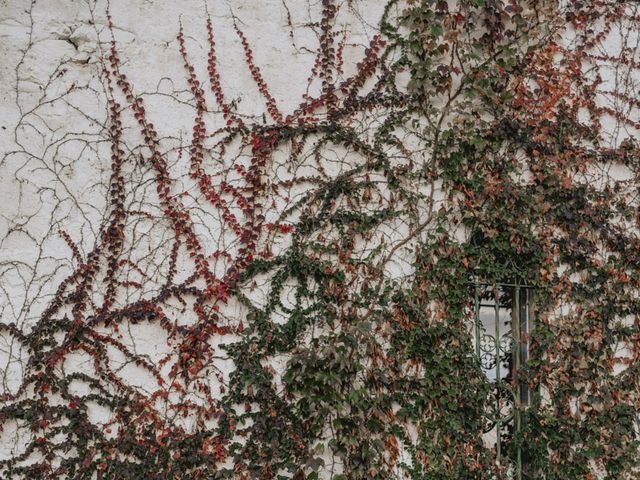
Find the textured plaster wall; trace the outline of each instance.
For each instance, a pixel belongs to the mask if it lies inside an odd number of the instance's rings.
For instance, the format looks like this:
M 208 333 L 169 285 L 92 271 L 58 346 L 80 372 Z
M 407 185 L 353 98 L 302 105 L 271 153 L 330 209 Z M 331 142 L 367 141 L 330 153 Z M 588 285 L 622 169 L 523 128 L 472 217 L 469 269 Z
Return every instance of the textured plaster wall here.
M 149 117 L 162 139 L 177 190 L 189 190 L 188 165 L 179 148 L 189 144 L 195 109 L 188 86 L 176 36 L 182 23 L 190 58 L 201 78 L 206 78 L 207 43 L 206 12 L 213 18 L 223 88 L 243 116 L 260 120 L 267 110 L 247 67 L 239 40 L 233 28 L 234 22 L 242 29 L 253 49 L 255 59 L 282 112 L 289 113 L 301 102 L 303 93 L 318 93 L 320 84 L 307 82 L 317 51 L 321 2 L 313 0 L 155 1 L 142 0 L 101 2 L 70 0 L 0 1 L 0 317 L 4 323 L 15 322 L 24 332 L 34 325 L 52 298 L 60 282 L 72 272 L 76 263 L 60 231 L 67 233 L 85 259 L 94 244 L 107 207 L 110 146 L 105 136 L 108 116 L 102 66 L 111 38 L 105 11 L 110 10 L 123 69 L 137 93 L 143 96 Z M 385 2 L 375 1 L 346 2 L 337 19 L 336 26 L 348 39 L 344 49 L 345 76 L 352 73 L 375 32 Z M 27 354 L 9 335 L 0 338 L 0 391 L 14 393 L 20 383 Z M 168 351 L 166 335 L 153 325 L 143 324 L 129 327 L 122 342 L 152 362 Z M 147 273 L 152 276 L 153 262 L 168 241 L 162 229 L 138 223 L 131 248 L 143 266 L 147 254 Z M 116 372 L 130 384 L 144 391 L 152 378 L 114 353 Z M 0 435 L 0 458 L 18 455 L 24 442 L 17 430 L 8 425 Z M 203 218 L 199 233 L 210 250 L 225 247 L 218 225 Z M 154 200 L 144 181 L 133 190 L 128 207 L 145 209 L 145 199 Z M 91 372 L 91 358 L 79 354 L 69 356 L 61 369 Z M 124 132 L 132 156 L 139 154 L 135 125 L 129 125 Z M 212 107 L 209 120 L 213 128 L 225 126 L 223 116 Z M 99 424 L 108 420 L 110 413 L 96 406 L 92 420 Z M 243 315 L 237 306 L 230 305 L 227 315 Z M 259 286 L 251 295 L 258 303 L 262 294 Z M 226 375 L 232 366 L 221 363 Z M 76 394 L 87 393 L 81 384 Z

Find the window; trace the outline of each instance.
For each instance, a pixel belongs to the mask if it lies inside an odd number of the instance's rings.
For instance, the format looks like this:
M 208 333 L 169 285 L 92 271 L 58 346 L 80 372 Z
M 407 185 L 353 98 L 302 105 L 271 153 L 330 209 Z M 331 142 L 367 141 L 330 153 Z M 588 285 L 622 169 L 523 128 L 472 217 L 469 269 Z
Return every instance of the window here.
M 495 449 L 496 461 L 499 465 L 504 466 L 513 478 L 517 480 L 532 478 L 527 475 L 527 462 L 523 455 L 521 432 L 523 431 L 526 409 L 531 405 L 531 393 L 527 384 L 522 377 L 522 368 L 530 357 L 530 342 L 529 337 L 534 327 L 534 289 L 530 285 L 474 283 L 474 331 L 475 351 L 483 371 L 491 386 L 491 392 L 487 407 L 486 416 L 485 442 Z

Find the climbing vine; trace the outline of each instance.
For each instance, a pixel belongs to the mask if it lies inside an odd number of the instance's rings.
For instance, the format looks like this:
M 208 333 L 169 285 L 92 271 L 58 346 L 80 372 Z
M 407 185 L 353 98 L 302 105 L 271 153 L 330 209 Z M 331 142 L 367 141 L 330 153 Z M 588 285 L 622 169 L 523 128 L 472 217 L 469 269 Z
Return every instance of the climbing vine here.
M 89 252 L 79 247 L 75 230 L 62 224 L 57 233 L 68 248 L 72 271 L 54 288 L 48 305 L 33 326 L 24 327 L 4 313 L 0 333 L 27 352 L 20 385 L 2 390 L 0 425 L 24 439 L 0 465 L 1 478 L 84 479 L 511 479 L 516 446 L 524 451 L 532 479 L 633 479 L 640 475 L 640 239 L 638 122 L 638 8 L 632 1 L 389 0 L 376 30 L 353 63 L 345 52 L 349 36 L 337 28 L 338 17 L 352 3 L 323 0 L 314 28 L 319 42 L 304 95 L 296 109 L 283 109 L 239 20 L 232 24 L 248 75 L 263 103 L 259 114 L 247 114 L 227 93 L 216 29 L 206 14 L 201 26 L 176 24 L 176 41 L 193 115 L 191 136 L 176 149 L 152 122 L 160 123 L 127 73 L 137 67 L 122 61 L 114 21 L 107 15 L 111 36 L 99 65 L 108 116 L 102 136 L 111 153 L 99 161 L 110 169 L 105 210 Z M 515 377 L 535 393 L 525 424 L 500 462 L 486 437 L 488 404 L 492 386 L 473 352 L 473 280 L 532 284 L 536 289 L 536 329 L 531 334 L 531 358 Z M 144 354 L 130 340 L 148 334 L 162 346 Z M 208 52 L 204 61 L 193 55 L 190 38 L 202 38 Z M 185 165 L 185 176 L 176 174 L 176 162 Z

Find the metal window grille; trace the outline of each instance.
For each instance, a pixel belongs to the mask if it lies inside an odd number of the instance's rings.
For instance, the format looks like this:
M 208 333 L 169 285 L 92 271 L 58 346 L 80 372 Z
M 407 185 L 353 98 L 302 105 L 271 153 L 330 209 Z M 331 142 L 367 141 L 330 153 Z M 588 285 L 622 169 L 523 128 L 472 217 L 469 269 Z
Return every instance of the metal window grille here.
M 485 283 L 479 282 L 474 284 L 474 321 L 475 351 L 483 371 L 491 386 L 491 392 L 486 413 L 485 441 L 495 449 L 495 457 L 497 466 L 510 477 L 516 480 L 533 478 L 533 473 L 529 471 L 529 461 L 523 454 L 523 432 L 525 425 L 527 409 L 531 406 L 532 394 L 527 383 L 522 379 L 522 369 L 530 358 L 530 344 L 529 337 L 534 328 L 534 289 L 531 285 L 502 283 Z

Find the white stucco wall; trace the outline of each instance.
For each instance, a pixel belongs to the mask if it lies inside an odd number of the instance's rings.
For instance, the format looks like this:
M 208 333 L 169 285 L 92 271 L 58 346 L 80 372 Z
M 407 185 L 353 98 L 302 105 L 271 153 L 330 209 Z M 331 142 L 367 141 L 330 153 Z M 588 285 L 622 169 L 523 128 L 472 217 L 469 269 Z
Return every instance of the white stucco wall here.
M 175 183 L 175 192 L 191 188 L 187 154 L 179 150 L 189 144 L 195 109 L 176 38 L 182 22 L 189 56 L 200 78 L 206 78 L 207 45 L 206 14 L 212 15 L 222 84 L 227 100 L 236 102 L 240 116 L 259 121 L 266 112 L 265 103 L 251 77 L 233 22 L 245 33 L 261 71 L 281 111 L 289 114 L 301 103 L 303 94 L 316 94 L 321 90 L 318 80 L 308 82 L 318 43 L 321 2 L 292 0 L 186 1 L 76 1 L 11 0 L 0 3 L 0 315 L 3 323 L 14 323 L 26 333 L 35 325 L 60 284 L 78 264 L 62 235 L 62 229 L 77 246 L 82 259 L 92 250 L 107 208 L 110 144 L 104 139 L 108 121 L 103 65 L 112 35 L 107 28 L 106 8 L 110 10 L 122 66 L 136 93 L 144 99 L 148 115 L 161 137 Z M 344 77 L 354 72 L 375 32 L 385 2 L 370 0 L 344 3 L 337 18 L 335 30 L 347 41 L 344 47 Z M 158 260 L 169 256 L 167 229 L 139 219 L 132 226 L 130 254 L 151 277 Z M 117 333 L 118 340 L 153 364 L 170 351 L 166 333 L 156 326 L 142 322 Z M 27 353 L 10 334 L 0 337 L 0 391 L 13 394 L 20 385 Z M 194 197 L 189 205 L 200 222 L 195 227 L 208 252 L 235 248 L 220 235 L 221 223 Z M 127 208 L 158 212 L 152 187 L 144 185 L 151 177 L 140 165 L 129 167 L 128 174 L 141 183 L 127 194 Z M 156 386 L 148 372 L 131 364 L 115 349 L 111 352 L 113 368 L 128 384 L 150 394 Z M 7 424 L 0 434 L 0 459 L 14 456 L 22 451 L 29 434 L 16 430 L 17 425 Z M 79 351 L 68 356 L 58 369 L 92 373 L 92 359 Z M 124 134 L 130 159 L 143 149 L 134 124 L 128 124 Z M 233 301 L 221 312 L 235 323 L 247 313 Z M 194 313 L 176 303 L 173 310 L 183 325 L 195 321 Z M 223 116 L 212 107 L 207 121 L 212 130 L 225 126 Z M 97 425 L 110 419 L 110 411 L 97 406 L 90 415 Z M 259 305 L 265 296 L 265 283 L 246 293 Z M 129 302 L 150 293 L 155 285 L 152 281 L 148 291 L 127 293 L 120 301 Z M 222 358 L 218 366 L 226 376 L 233 366 Z M 387 235 L 402 236 L 405 226 L 396 226 Z M 89 393 L 86 385 L 75 385 L 77 396 Z M 300 190 L 289 192 L 292 201 L 306 193 Z M 178 271 L 177 280 L 189 273 L 187 265 Z M 213 393 L 220 392 L 220 383 L 212 378 Z M 137 271 L 131 270 L 127 280 L 138 281 Z M 94 295 L 98 302 L 104 293 L 98 289 Z M 212 94 L 208 92 L 209 105 L 215 105 Z M 113 329 L 105 329 L 104 334 L 114 335 Z M 188 430 L 191 419 L 183 419 Z

